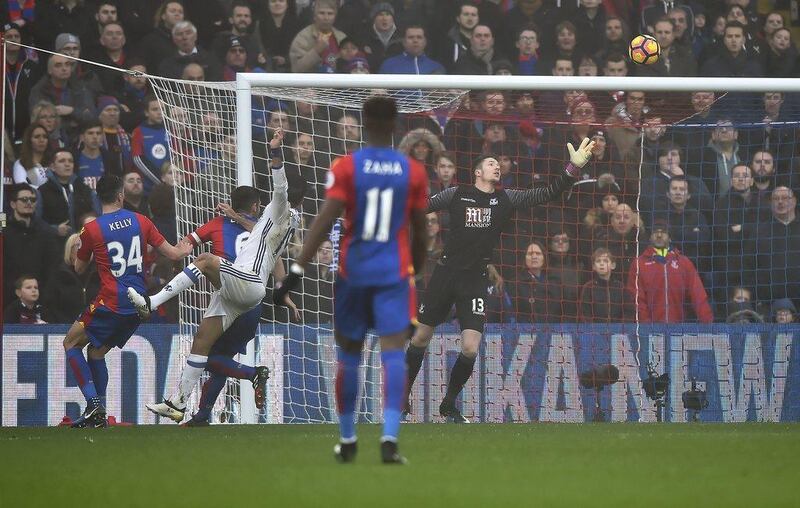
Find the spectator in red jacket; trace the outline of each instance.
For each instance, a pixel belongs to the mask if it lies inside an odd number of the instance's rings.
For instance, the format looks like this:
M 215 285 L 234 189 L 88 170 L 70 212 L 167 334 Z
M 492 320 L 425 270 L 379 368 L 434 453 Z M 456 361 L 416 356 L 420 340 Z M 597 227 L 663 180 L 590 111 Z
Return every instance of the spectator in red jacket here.
M 688 307 L 691 307 L 695 318 L 702 323 L 713 323 L 713 315 L 704 286 L 693 263 L 676 249 L 670 247 L 669 229 L 666 221 L 656 218 L 650 235 L 651 246 L 631 265 L 628 281 L 628 291 L 636 303 L 638 321 L 644 323 L 680 323 L 690 321 L 692 317 Z

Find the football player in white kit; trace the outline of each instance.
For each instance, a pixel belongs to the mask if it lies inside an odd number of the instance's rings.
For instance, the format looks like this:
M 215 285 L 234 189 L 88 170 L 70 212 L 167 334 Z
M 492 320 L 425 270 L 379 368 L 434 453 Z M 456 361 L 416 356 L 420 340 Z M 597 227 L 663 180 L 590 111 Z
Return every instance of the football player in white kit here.
M 192 342 L 191 352 L 183 369 L 177 390 L 174 395 L 160 403 L 146 404 L 147 409 L 157 414 L 179 422 L 183 419 L 188 398 L 206 367 L 208 354 L 212 346 L 237 317 L 260 304 L 265 295 L 267 281 L 275 265 L 300 222 L 300 215 L 296 208 L 301 205 L 305 192 L 305 182 L 299 174 L 286 175 L 282 160 L 276 155 L 283 139 L 283 131 L 277 130 L 269 144 L 272 155 L 273 195 L 233 263 L 210 253 L 201 254 L 158 293 L 151 296 L 141 295 L 132 288 L 128 288 L 128 297 L 144 319 L 162 304 L 196 283 L 204 275 L 216 289 Z

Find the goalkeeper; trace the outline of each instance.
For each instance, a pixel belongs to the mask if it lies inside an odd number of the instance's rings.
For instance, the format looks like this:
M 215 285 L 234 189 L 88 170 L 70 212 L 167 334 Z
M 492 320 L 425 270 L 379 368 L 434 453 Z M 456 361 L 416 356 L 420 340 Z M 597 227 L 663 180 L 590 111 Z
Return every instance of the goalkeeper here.
M 491 156 L 481 156 L 474 165 L 475 185 L 451 187 L 433 196 L 429 201 L 428 213 L 448 209 L 451 223 L 451 230 L 444 248 L 444 254 L 435 267 L 419 310 L 419 323 L 406 353 L 409 394 L 421 366 L 435 326 L 445 321 L 453 305 L 456 305 L 456 315 L 462 330 L 462 349 L 450 374 L 446 395 L 439 408 L 441 416 L 455 423 L 470 423 L 456 407 L 455 400 L 472 373 L 483 331 L 486 310 L 487 274 L 486 269 L 501 233 L 511 221 L 515 209 L 540 205 L 558 198 L 580 175 L 580 170 L 592 156 L 593 142 L 585 137 L 577 149 L 567 143 L 570 159 L 563 174 L 547 187 L 527 190 L 505 190 L 495 188 L 501 177 L 498 160 Z M 412 411 L 407 398 L 404 413 L 408 414 Z

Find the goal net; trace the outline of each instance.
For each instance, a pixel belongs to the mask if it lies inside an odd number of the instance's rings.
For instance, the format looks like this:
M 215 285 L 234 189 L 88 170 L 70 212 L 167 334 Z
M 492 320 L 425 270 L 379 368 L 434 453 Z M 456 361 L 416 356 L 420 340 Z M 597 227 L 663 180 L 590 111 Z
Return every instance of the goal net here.
M 450 186 L 472 183 L 472 163 L 480 154 L 494 154 L 500 163 L 502 189 L 529 189 L 547 186 L 561 173 L 568 158 L 566 145 L 588 137 L 595 141 L 594 156 L 570 190 L 545 206 L 518 209 L 510 228 L 504 232 L 487 273 L 488 298 L 479 304 L 488 324 L 474 372 L 458 401 L 465 415 L 480 421 L 655 421 L 660 401 L 646 390 L 648 377 L 670 375 L 666 419 L 683 420 L 692 416 L 682 397 L 701 373 L 713 372 L 727 383 L 720 390 L 716 418 L 733 421 L 751 406 L 765 419 L 773 418 L 780 387 L 758 387 L 759 368 L 785 372 L 788 359 L 770 339 L 758 345 L 760 363 L 735 372 L 724 364 L 744 346 L 730 340 L 723 348 L 705 323 L 772 320 L 774 301 L 799 295 L 797 275 L 788 270 L 797 243 L 778 242 L 764 231 L 774 211 L 771 199 L 777 189 L 787 199 L 796 187 L 797 100 L 781 81 L 750 83 L 746 91 L 733 89 L 730 80 L 673 80 L 659 87 L 640 79 L 370 76 L 312 76 L 284 75 L 241 75 L 237 84 L 150 79 L 162 106 L 175 168 L 178 233 L 185 236 L 211 218 L 237 185 L 253 185 L 263 192 L 263 205 L 272 197 L 266 146 L 275 127 L 286 131 L 284 154 L 287 170 L 301 173 L 310 185 L 302 208 L 303 226 L 288 247 L 288 258 L 295 256 L 322 202 L 327 169 L 333 160 L 364 146 L 359 110 L 364 99 L 378 93 L 396 97 L 401 113 L 394 146 L 426 165 L 432 194 Z M 336 223 L 320 249 L 297 294 L 291 296 L 300 309 L 299 320 L 265 302 L 261 329 L 243 361 L 269 366 L 271 373 L 267 409 L 256 412 L 248 382 L 230 381 L 213 414 L 216 422 L 335 422 L 333 314 L 333 290 L 342 224 Z M 461 348 L 455 313 L 437 331 L 411 396 L 413 421 L 436 421 L 452 364 Z M 369 337 L 365 351 L 359 409 L 360 421 L 381 421 L 381 367 L 375 337 Z M 448 235 L 451 217 L 444 211 L 427 216 L 428 262 L 417 283 L 420 302 Z M 186 352 L 210 296 L 208 285 L 181 294 L 180 315 L 182 341 Z M 648 253 L 654 230 L 668 232 L 674 253 L 638 263 L 637 256 Z M 686 323 L 684 334 L 670 335 L 651 323 Z M 601 373 L 610 364 L 619 372 L 619 381 L 606 388 Z M 681 278 L 664 284 L 670 264 L 680 263 Z M 780 249 L 781 262 L 770 259 L 767 245 Z M 654 259 L 661 269 L 660 280 L 650 266 Z

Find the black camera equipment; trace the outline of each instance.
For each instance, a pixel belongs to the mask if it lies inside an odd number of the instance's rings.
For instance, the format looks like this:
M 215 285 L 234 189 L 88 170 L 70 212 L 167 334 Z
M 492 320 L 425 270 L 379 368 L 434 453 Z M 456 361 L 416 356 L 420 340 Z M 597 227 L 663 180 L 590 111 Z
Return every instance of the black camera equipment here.
M 617 367 L 610 364 L 598 366 L 588 371 L 583 372 L 579 376 L 580 385 L 588 389 L 592 388 L 595 389 L 595 407 L 594 422 L 604 422 L 605 420 L 600 403 L 600 397 L 602 389 L 606 386 L 615 383 L 619 380 L 619 371 Z
M 682 400 L 685 407 L 690 410 L 690 421 L 698 421 L 699 413 L 702 409 L 706 408 L 709 404 L 707 399 L 706 392 L 697 388 L 696 383 L 696 378 L 691 378 L 691 388 L 682 394 Z
M 643 387 L 647 397 L 655 401 L 656 411 L 656 417 L 658 422 L 663 422 L 663 411 L 666 404 L 666 397 L 669 387 L 669 375 L 665 373 L 658 376 L 653 365 L 649 362 L 647 367 L 648 373 L 648 377 L 643 380 Z

